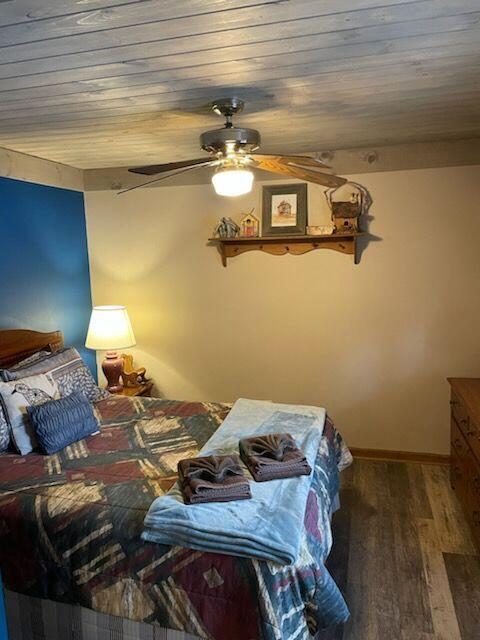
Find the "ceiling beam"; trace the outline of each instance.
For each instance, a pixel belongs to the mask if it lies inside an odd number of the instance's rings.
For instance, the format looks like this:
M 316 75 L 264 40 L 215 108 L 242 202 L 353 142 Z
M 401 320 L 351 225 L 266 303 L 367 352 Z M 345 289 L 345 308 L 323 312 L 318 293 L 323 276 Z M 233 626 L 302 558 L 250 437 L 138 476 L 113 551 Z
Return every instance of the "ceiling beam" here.
M 480 165 L 480 138 L 473 138 L 461 140 L 426 142 L 419 142 L 408 144 L 328 151 L 319 154 L 319 158 L 332 165 L 338 175 L 347 175 L 367 173 L 455 166 Z M 116 167 L 103 169 L 84 169 L 84 179 L 85 191 L 106 190 L 120 190 L 146 182 L 145 177 L 129 173 L 127 168 Z M 151 188 L 209 183 L 212 173 L 212 169 L 201 169 L 155 184 Z M 257 172 L 261 180 L 285 180 L 284 177 L 262 171 Z
M 83 191 L 84 187 L 83 176 L 83 171 L 79 169 L 63 164 L 21 153 L 0 147 L 0 177 L 3 177 L 79 191 Z

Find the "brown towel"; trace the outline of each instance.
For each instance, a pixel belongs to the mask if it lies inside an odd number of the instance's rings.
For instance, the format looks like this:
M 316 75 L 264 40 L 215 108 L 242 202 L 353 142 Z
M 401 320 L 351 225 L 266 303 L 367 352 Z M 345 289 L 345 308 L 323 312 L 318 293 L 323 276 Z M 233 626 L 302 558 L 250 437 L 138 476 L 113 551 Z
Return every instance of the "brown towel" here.
M 259 482 L 310 474 L 311 469 L 303 453 L 297 446 L 292 436 L 287 433 L 277 433 L 240 440 L 239 444 L 240 456 L 247 466 L 254 479 Z
M 179 482 L 185 504 L 192 504 L 210 502 L 224 502 L 251 498 L 250 485 L 240 466 L 238 455 L 225 455 L 223 456 L 209 456 L 185 459 L 179 461 L 178 466 Z

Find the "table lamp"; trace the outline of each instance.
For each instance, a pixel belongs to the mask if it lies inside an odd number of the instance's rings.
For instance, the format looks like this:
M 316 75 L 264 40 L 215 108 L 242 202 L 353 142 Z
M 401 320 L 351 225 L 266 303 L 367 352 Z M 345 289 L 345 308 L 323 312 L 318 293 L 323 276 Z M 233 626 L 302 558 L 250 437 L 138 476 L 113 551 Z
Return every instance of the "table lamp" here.
M 134 346 L 136 342 L 126 308 L 122 306 L 95 306 L 92 311 L 85 344 L 87 348 L 98 350 L 107 350 L 106 356 L 102 363 L 102 369 L 107 380 L 107 390 L 113 393 L 121 391 L 123 387 L 120 380 L 124 360 L 118 356 L 117 349 L 122 349 Z

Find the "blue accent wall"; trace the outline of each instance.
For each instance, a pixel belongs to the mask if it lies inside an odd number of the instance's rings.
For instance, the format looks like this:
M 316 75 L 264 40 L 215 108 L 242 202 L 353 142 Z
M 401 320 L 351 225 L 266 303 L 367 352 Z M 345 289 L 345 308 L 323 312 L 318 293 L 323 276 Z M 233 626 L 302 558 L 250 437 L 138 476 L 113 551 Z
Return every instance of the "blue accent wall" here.
M 75 191 L 25 182 L 7 178 L 0 178 L 0 328 L 23 328 L 41 331 L 63 330 L 66 345 L 75 346 L 96 376 L 95 352 L 86 350 L 84 345 L 91 309 L 91 294 L 83 193 Z
M 6 620 L 5 607 L 3 595 L 3 588 L 1 588 L 0 599 L 0 640 L 8 640 L 8 635 L 7 624 Z

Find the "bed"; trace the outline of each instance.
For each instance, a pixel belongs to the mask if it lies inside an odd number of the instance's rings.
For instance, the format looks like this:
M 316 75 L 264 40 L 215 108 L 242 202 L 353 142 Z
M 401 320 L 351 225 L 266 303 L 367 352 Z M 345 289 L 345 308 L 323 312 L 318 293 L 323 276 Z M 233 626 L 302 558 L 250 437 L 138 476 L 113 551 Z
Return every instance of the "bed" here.
M 178 459 L 195 455 L 227 416 L 231 405 L 206 402 L 185 402 L 154 398 L 111 396 L 95 404 L 102 433 L 82 440 L 51 456 L 32 453 L 26 456 L 10 453 L 0 454 L 0 565 L 5 591 L 10 640 L 94 639 L 99 638 L 183 640 L 199 638 L 213 640 L 308 640 L 321 628 L 344 621 L 348 616 L 347 605 L 324 564 L 332 545 L 330 519 L 338 498 L 339 471 L 350 463 L 351 456 L 331 420 L 327 418 L 306 508 L 300 560 L 293 566 L 281 566 L 274 563 L 143 542 L 140 538 L 143 520 L 152 500 L 168 491 L 175 481 Z M 56 349 L 64 343 L 60 333 L 0 332 L 0 366 L 5 366 L 48 345 Z

